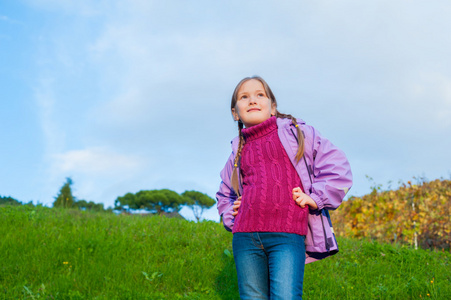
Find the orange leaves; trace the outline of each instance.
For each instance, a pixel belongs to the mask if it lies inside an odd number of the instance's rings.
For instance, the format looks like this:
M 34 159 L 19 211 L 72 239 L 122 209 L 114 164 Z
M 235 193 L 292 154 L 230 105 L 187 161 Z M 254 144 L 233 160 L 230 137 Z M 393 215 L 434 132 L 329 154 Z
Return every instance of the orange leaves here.
M 336 234 L 340 236 L 373 238 L 387 242 L 399 242 L 412 245 L 416 232 L 419 244 L 424 248 L 439 248 L 450 249 L 451 213 L 451 180 L 436 180 L 431 182 L 424 182 L 414 185 L 409 181 L 397 190 L 383 191 L 374 188 L 371 193 L 360 198 L 351 197 L 348 201 L 344 201 L 340 208 L 331 212 Z

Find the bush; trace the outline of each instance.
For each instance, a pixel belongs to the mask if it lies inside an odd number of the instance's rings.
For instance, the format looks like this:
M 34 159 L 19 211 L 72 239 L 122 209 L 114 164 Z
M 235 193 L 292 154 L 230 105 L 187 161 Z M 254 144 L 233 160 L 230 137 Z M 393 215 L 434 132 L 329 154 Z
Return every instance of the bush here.
M 416 239 L 422 248 L 429 248 L 450 249 L 450 242 L 451 224 L 450 220 L 451 192 L 451 180 L 437 180 L 430 182 L 420 182 L 416 185 L 410 182 L 402 185 L 398 190 L 382 191 L 376 186 L 371 193 L 362 197 L 352 197 L 346 201 L 335 211 L 330 211 L 336 235 L 346 237 L 369 238 L 385 242 L 408 244 L 415 245 Z

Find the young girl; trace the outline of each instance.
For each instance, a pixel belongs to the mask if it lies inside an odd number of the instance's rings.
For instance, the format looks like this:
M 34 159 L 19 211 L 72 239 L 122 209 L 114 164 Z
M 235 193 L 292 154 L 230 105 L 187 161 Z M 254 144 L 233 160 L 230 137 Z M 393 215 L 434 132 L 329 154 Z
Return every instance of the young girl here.
M 306 125 L 303 121 L 277 111 L 277 102 L 270 88 L 262 78 L 256 76 L 245 78 L 238 83 L 232 96 L 231 109 L 234 120 L 238 121 L 239 136 L 232 141 L 232 153 L 220 175 L 222 180 L 217 196 L 219 213 L 226 229 L 233 232 L 233 251 L 238 278 L 239 291 L 241 299 L 302 299 L 304 264 L 335 254 L 338 249 L 329 217 L 328 210 L 337 208 L 352 184 L 352 176 L 349 164 L 344 153 L 323 137 L 313 127 Z

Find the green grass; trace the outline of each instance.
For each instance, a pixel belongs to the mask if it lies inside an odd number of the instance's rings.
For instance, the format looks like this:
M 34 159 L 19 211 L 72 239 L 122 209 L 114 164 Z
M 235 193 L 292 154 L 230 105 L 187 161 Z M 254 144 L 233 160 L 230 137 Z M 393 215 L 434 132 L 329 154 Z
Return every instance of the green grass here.
M 210 221 L 198 223 L 162 217 L 147 217 L 84 212 L 79 211 L 26 206 L 0 206 L 0 299 L 239 299 L 231 243 L 232 235 L 224 230 L 222 225 Z M 429 251 L 359 240 L 339 239 L 340 253 L 330 258 L 306 266 L 304 285 L 304 299 L 447 299 L 451 293 L 451 253 Z
M 317 262 L 306 266 L 305 275 L 304 293 L 307 299 L 419 299 L 423 298 L 430 299 L 451 299 L 451 253 L 437 252 L 419 249 L 415 250 L 405 246 L 382 244 L 375 242 L 338 238 L 340 252 L 336 255 L 321 262 Z

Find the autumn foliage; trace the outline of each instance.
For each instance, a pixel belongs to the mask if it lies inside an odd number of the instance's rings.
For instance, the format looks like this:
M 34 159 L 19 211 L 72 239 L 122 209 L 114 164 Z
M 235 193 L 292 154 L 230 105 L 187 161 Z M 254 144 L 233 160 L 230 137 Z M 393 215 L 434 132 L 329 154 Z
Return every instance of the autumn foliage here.
M 419 181 L 417 185 L 409 181 L 401 185 L 398 190 L 381 191 L 380 186 L 374 187 L 371 193 L 362 197 L 352 197 L 346 201 L 335 211 L 330 212 L 334 224 L 335 234 L 339 236 L 368 238 L 380 241 L 415 245 L 416 242 L 419 247 L 427 248 L 450 249 L 451 221 L 451 180 L 436 180 L 431 182 Z

